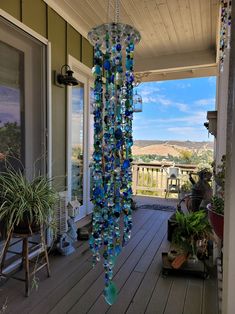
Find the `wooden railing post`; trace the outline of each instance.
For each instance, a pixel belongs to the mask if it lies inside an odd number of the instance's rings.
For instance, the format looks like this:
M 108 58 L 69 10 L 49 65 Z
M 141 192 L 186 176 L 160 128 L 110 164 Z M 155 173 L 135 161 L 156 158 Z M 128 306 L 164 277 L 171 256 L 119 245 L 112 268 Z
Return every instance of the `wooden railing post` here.
M 138 165 L 134 164 L 132 167 L 132 187 L 133 195 L 136 195 L 137 189 L 138 173 Z

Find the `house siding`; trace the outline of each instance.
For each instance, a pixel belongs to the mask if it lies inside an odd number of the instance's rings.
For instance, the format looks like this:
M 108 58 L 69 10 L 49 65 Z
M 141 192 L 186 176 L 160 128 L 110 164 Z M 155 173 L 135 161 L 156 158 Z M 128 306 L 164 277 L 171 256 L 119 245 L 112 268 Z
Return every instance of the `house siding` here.
M 54 71 L 60 72 L 61 66 L 68 62 L 68 54 L 69 54 L 86 65 L 91 68 L 93 64 L 93 48 L 88 41 L 52 9 L 42 0 L 0 0 L 0 8 L 8 13 L 35 31 L 46 38 L 51 42 L 51 54 L 52 88 L 52 173 L 54 177 L 60 178 L 56 185 L 63 189 L 66 181 L 66 136 L 67 128 L 66 124 L 67 104 L 67 99 L 66 88 L 57 87 L 54 83 Z

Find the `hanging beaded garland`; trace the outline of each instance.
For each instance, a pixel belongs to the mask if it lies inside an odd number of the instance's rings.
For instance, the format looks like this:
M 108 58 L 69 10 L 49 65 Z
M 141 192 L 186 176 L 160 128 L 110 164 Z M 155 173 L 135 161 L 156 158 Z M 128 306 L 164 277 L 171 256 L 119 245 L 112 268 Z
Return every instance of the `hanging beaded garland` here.
M 223 70 L 224 61 L 226 54 L 226 49 L 230 49 L 230 45 L 231 27 L 231 5 L 232 1 L 230 0 L 221 0 L 221 19 L 220 38 L 220 67 L 221 73 Z
M 140 40 L 140 35 L 138 31 L 132 27 L 128 25 L 120 23 L 107 23 L 94 28 L 89 32 L 88 37 L 89 41 L 94 45 L 94 66 L 92 70 L 95 79 L 94 90 L 94 141 L 93 164 L 93 198 L 94 208 L 92 226 L 92 234 L 90 238 L 90 247 L 93 253 L 93 262 L 94 266 L 100 260 L 103 255 L 103 262 L 105 273 L 105 284 L 104 293 L 105 299 L 108 304 L 113 304 L 117 297 L 117 289 L 115 285 L 112 281 L 113 275 L 113 268 L 117 257 L 130 238 L 132 226 L 131 207 L 132 191 L 131 187 L 132 183 L 131 164 L 132 159 L 131 152 L 131 148 L 133 144 L 132 133 L 133 103 L 133 87 L 134 77 L 133 73 L 134 59 L 134 47 Z M 125 65 L 123 60 L 125 56 Z

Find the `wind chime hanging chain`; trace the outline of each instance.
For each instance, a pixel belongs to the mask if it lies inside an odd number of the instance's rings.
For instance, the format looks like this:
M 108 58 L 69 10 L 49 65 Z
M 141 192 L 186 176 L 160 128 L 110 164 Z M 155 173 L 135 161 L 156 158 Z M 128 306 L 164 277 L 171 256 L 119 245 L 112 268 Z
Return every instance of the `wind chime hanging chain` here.
M 120 0 L 115 0 L 115 20 L 114 18 L 115 23 L 119 23 L 120 13 Z

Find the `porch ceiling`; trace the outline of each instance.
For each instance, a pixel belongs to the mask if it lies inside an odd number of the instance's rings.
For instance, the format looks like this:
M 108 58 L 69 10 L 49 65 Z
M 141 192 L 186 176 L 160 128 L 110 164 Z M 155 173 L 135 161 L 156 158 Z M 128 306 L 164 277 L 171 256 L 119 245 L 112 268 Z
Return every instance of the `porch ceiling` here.
M 213 75 L 216 75 L 216 58 L 219 17 L 219 0 L 120 0 L 120 21 L 135 26 L 141 33 L 142 39 L 136 50 L 136 58 L 135 69 L 144 81 L 171 79 L 178 78 Z M 107 22 L 107 6 L 108 0 L 43 0 L 54 9 L 75 27 L 82 35 L 86 37 L 89 30 L 96 25 Z M 114 1 L 111 1 L 111 12 L 113 12 Z

